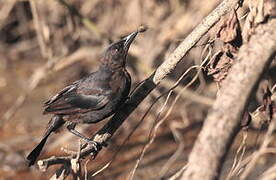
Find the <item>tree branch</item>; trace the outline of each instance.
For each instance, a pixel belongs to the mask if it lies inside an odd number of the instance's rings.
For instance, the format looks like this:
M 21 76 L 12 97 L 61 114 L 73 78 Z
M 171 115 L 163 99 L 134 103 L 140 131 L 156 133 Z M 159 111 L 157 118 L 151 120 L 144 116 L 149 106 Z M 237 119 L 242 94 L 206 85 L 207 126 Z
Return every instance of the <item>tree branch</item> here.
M 196 180 L 201 179 L 211 180 L 212 179 L 218 179 L 224 161 L 223 161 L 238 131 L 242 115 L 251 95 L 259 83 L 263 73 L 271 62 L 275 56 L 276 46 L 276 18 L 268 20 L 270 21 L 260 25 L 255 29 L 255 33 L 247 44 L 244 44 L 241 48 L 238 55 L 236 64 L 234 64 L 227 77 L 223 83 L 216 100 L 206 119 L 202 129 L 197 139 L 193 149 L 189 157 L 188 166 L 187 170 L 183 174 L 182 179 Z
M 94 140 L 98 142 L 106 142 L 115 132 L 124 121 L 148 95 L 175 67 L 187 53 L 209 30 L 221 17 L 234 8 L 238 1 L 239 0 L 225 0 L 198 25 L 184 40 L 164 62 L 157 69 L 150 77 L 146 79 L 144 83 L 139 87 L 135 91 L 130 98 L 122 108 L 122 110 L 118 111 L 112 118 L 95 136 Z
M 97 132 L 93 139 L 93 140 L 97 142 L 103 147 L 126 119 L 149 94 L 175 67 L 187 53 L 209 30 L 214 25 L 219 21 L 220 17 L 224 15 L 235 7 L 240 0 L 224 0 L 221 4 L 206 17 L 184 40 L 164 62 L 160 66 L 157 70 L 150 75 L 150 77 L 145 80 L 144 83 L 139 86 L 131 96 L 130 98 L 123 106 L 111 119 L 104 127 Z M 69 156 L 67 157 L 62 157 L 52 158 L 40 161 L 38 163 L 46 166 L 40 166 L 40 168 L 46 168 L 50 165 L 57 164 L 68 164 L 73 156 Z M 87 145 L 80 153 L 80 158 L 83 158 L 89 155 L 95 156 L 98 152 L 91 146 Z M 62 159 L 62 161 L 59 160 Z

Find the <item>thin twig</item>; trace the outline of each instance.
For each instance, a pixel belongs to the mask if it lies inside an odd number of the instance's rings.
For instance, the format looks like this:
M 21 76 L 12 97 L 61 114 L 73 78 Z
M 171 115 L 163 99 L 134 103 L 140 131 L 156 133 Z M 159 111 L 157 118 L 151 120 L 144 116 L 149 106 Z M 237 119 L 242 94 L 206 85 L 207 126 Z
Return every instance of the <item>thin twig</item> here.
M 33 0 L 29 0 L 33 17 L 34 19 L 34 23 L 36 31 L 38 41 L 42 57 L 48 59 L 50 59 L 49 54 L 49 49 L 47 49 L 47 45 L 43 29 L 42 22 L 43 22 L 39 17 L 37 6 L 37 1 Z
M 230 180 L 234 175 L 238 175 L 238 171 L 243 159 L 246 149 L 246 142 L 248 133 L 249 132 L 245 131 L 243 133 L 243 139 L 236 153 L 233 164 L 232 165 L 231 169 L 226 178 L 226 180 Z
M 176 88 L 182 80 L 192 69 L 197 68 L 201 69 L 208 59 L 205 59 L 200 66 L 193 66 L 191 67 L 182 74 L 182 75 L 177 81 L 173 87 L 169 90 L 166 100 L 163 105 L 160 109 L 155 119 L 155 123 L 150 130 L 150 133 L 148 143 L 144 146 L 140 155 L 131 173 L 130 174 L 130 178 L 128 179 L 133 179 L 135 172 L 139 165 L 139 164 L 143 157 L 146 151 L 154 141 L 156 136 L 156 133 L 161 124 L 165 121 L 170 114 L 173 108 L 177 101 L 181 96 L 182 92 L 188 87 L 193 84 L 198 77 L 200 72 L 200 70 L 198 70 L 196 75 L 193 78 L 187 85 L 183 87 L 179 93 L 175 98 L 172 104 L 162 119 L 158 121 L 158 120 L 161 116 L 161 114 L 166 106 L 168 101 L 170 97 L 173 92 L 174 88 Z M 159 97 L 161 97 L 165 94 L 163 94 Z
M 147 78 L 143 84 L 137 88 L 130 98 L 116 114 L 107 122 L 103 128 L 99 130 L 92 139 L 102 145 L 107 143 L 108 141 L 121 125 L 125 120 L 136 108 L 149 94 L 168 74 L 174 69 L 177 64 L 188 52 L 209 30 L 215 23 L 219 21 L 220 17 L 228 12 L 237 4 L 238 0 L 225 0 L 196 27 L 174 51 L 157 69 L 151 76 Z M 84 158 L 89 155 L 94 155 L 97 153 L 93 147 L 87 147 L 81 151 L 80 157 Z M 47 160 L 41 160 L 47 162 L 50 164 L 61 164 L 52 160 L 53 161 Z M 68 162 L 71 157 L 62 157 L 62 159 Z
M 251 160 L 247 165 L 245 169 L 240 178 L 241 180 L 245 180 L 248 176 L 249 174 L 252 170 L 255 165 L 260 157 L 263 153 L 268 147 L 268 145 L 272 142 L 273 136 L 273 132 L 276 128 L 276 118 L 274 118 L 271 122 L 269 126 L 268 130 L 264 138 L 263 142 L 260 147 L 258 151 L 253 153 L 255 154 L 254 155 Z
M 240 120 L 248 103 L 249 99 L 257 86 L 264 72 L 275 56 L 276 36 L 275 27 L 276 29 L 276 19 L 270 19 L 268 22 L 260 25 L 255 29 L 255 33 L 247 44 L 245 44 L 240 48 L 236 64 L 234 64 L 223 83 L 220 90 L 217 98 L 205 121 L 204 125 L 197 139 L 189 158 L 188 167 L 182 177 L 184 179 L 192 179 L 190 180 L 204 179 L 208 180 L 215 179 L 219 177 L 224 159 L 235 136 L 239 130 Z M 266 42 L 266 46 L 261 46 L 262 42 Z M 258 59 L 258 61 L 252 61 L 252 59 Z
M 180 178 L 181 175 L 182 177 L 183 172 L 186 170 L 187 166 L 188 165 L 186 165 L 181 168 L 181 169 L 168 179 L 169 180 L 175 180 Z

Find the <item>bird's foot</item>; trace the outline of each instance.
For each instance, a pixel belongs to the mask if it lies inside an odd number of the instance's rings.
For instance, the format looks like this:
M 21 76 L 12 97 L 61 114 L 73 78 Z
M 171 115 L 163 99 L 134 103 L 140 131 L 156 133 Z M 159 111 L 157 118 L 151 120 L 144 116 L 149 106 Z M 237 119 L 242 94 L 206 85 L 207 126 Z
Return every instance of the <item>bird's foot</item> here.
M 100 144 L 92 140 L 88 141 L 90 142 L 87 142 L 90 146 L 94 148 L 95 151 L 98 151 L 99 148 L 97 148 L 101 145 Z
M 102 146 L 101 144 L 95 141 L 91 140 L 86 143 L 89 145 L 89 148 L 93 148 L 93 151 L 91 153 L 93 159 L 95 159 L 99 151 L 101 150 Z

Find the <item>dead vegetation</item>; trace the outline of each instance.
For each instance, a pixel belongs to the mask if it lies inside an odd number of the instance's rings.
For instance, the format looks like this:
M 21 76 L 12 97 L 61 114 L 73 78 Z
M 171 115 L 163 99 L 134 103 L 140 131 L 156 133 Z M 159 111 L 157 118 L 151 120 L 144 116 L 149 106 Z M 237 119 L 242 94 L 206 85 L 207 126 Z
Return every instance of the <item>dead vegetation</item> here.
M 226 15 L 210 30 L 206 35 L 204 31 L 198 31 L 192 45 L 187 43 L 194 29 L 220 2 L 216 0 L 204 1 L 187 1 L 175 0 L 161 1 L 121 0 L 115 1 L 53 0 L 49 1 L 35 0 L 9 0 L 0 2 L 0 127 L 0 177 L 4 179 L 49 179 L 60 169 L 60 179 L 67 174 L 74 174 L 70 177 L 85 179 L 179 179 L 184 172 L 183 178 L 193 171 L 192 167 L 197 167 L 198 171 L 203 172 L 198 166 L 193 166 L 192 156 L 187 161 L 205 118 L 209 122 L 214 111 L 207 112 L 213 105 L 223 107 L 224 103 L 219 98 L 224 96 L 225 89 L 232 83 L 223 84 L 233 66 L 237 61 L 242 46 L 248 44 L 260 27 L 269 23 L 275 26 L 275 2 L 271 0 L 245 1 L 242 7 L 235 1 L 227 0 L 222 3 L 233 3 L 232 9 L 225 10 Z M 80 159 L 79 141 L 64 130 L 51 138 L 40 158 L 52 161 L 50 156 L 61 157 L 74 155 L 70 162 L 72 166 L 63 169 L 58 166 L 44 166 L 40 160 L 40 168 L 47 170 L 43 173 L 36 168 L 27 168 L 25 160 L 26 155 L 40 138 L 49 119 L 49 116 L 42 116 L 42 103 L 62 87 L 94 70 L 104 48 L 111 42 L 137 29 L 142 23 L 150 28 L 139 37 L 131 47 L 128 68 L 133 78 L 133 89 L 137 90 L 132 96 L 138 96 L 143 86 L 139 82 L 151 76 L 153 84 L 144 95 L 145 100 L 135 109 L 118 129 L 108 142 L 108 146 L 100 151 L 96 158 L 88 157 Z M 245 88 L 250 92 L 246 96 L 247 105 L 238 107 L 239 113 L 246 112 L 242 121 L 242 130 L 236 123 L 233 138 L 229 141 L 226 158 L 218 159 L 221 179 L 275 179 L 275 122 L 276 80 L 275 47 L 275 42 L 269 49 L 272 53 L 264 69 L 257 77 L 262 80 L 258 88 Z M 107 121 L 94 125 L 80 125 L 79 130 L 92 137 Z M 213 134 L 219 132 L 215 125 L 227 126 L 221 122 L 207 128 Z M 206 164 L 208 170 L 211 163 L 202 159 L 202 167 Z M 204 149 L 206 141 L 195 145 Z M 243 72 L 237 69 L 236 76 L 242 76 Z M 219 150 L 220 144 L 217 143 L 215 148 Z M 238 116 L 237 123 L 241 120 L 238 114 L 233 113 Z M 237 93 L 237 98 L 245 95 Z M 155 76 L 150 74 L 157 69 Z M 262 44 L 268 47 L 268 41 Z M 73 170 L 70 172 L 63 171 L 69 169 Z M 199 158 L 201 153 L 195 153 Z M 230 90 L 234 93 L 240 91 Z M 218 117 L 214 122 L 219 121 Z

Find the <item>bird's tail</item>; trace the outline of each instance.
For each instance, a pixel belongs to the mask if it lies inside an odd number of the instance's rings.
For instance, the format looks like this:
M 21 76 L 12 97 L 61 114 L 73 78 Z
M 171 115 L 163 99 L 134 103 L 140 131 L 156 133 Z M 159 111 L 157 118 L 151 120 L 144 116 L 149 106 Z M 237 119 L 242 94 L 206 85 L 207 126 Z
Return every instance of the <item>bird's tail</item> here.
M 36 160 L 43 148 L 49 136 L 52 132 L 54 132 L 62 126 L 65 122 L 62 118 L 61 116 L 55 115 L 55 117 L 54 115 L 50 121 L 49 120 L 48 127 L 47 126 L 46 131 L 42 139 L 38 145 L 31 151 L 27 157 L 27 159 L 29 162 L 29 164 L 27 165 L 32 166 L 35 162 Z

